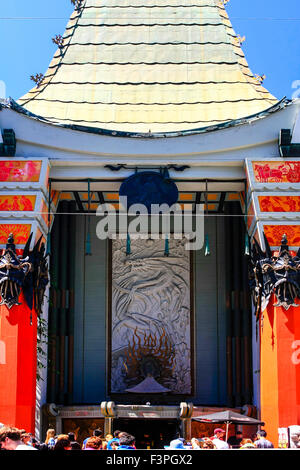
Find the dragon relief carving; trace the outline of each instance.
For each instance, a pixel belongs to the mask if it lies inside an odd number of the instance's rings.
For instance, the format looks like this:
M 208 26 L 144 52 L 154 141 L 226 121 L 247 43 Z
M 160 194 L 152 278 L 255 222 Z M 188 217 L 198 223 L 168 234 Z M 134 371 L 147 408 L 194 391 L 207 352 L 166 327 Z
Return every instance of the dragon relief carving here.
M 141 239 L 133 240 L 130 255 L 126 255 L 126 240 L 117 240 L 113 242 L 112 257 L 112 309 L 111 344 L 112 359 L 111 364 L 111 393 L 124 393 L 127 388 L 137 384 L 149 374 L 161 384 L 176 394 L 191 393 L 192 382 L 191 367 L 190 285 L 190 257 L 184 246 L 185 240 L 177 240 L 170 237 L 170 254 L 167 258 L 164 254 L 164 240 Z

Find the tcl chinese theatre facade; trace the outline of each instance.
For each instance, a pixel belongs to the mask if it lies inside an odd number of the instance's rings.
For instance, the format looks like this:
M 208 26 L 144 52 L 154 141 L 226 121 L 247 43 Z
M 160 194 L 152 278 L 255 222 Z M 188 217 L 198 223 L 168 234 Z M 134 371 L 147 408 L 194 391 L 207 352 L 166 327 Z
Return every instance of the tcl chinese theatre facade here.
M 272 442 L 278 443 L 278 429 L 300 424 L 299 316 L 300 262 L 298 251 L 300 244 L 300 135 L 299 100 L 276 99 L 262 86 L 262 78 L 252 74 L 241 48 L 241 38 L 233 31 L 224 3 L 216 0 L 171 1 L 115 0 L 78 0 L 63 36 L 56 36 L 58 49 L 45 75 L 35 76 L 36 86 L 20 99 L 0 101 L 0 241 L 2 252 L 0 260 L 0 421 L 43 435 L 46 428 L 53 425 L 58 432 L 77 430 L 81 439 L 98 426 L 107 432 L 117 428 L 130 430 L 142 443 L 172 438 L 178 428 L 188 437 L 207 430 L 192 418 L 215 411 L 231 409 L 264 421 Z M 155 220 L 161 222 L 164 207 L 177 207 L 166 230 L 151 231 L 149 212 L 153 204 L 160 207 Z

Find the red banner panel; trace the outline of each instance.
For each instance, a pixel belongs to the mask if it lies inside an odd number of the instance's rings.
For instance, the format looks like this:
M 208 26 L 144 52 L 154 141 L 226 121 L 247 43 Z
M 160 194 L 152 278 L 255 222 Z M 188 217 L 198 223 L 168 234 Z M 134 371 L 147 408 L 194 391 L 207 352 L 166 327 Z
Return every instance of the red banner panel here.
M 0 161 L 0 182 L 39 182 L 40 175 L 41 171 L 42 161 L 20 161 L 11 160 L 7 161 Z
M 262 183 L 300 183 L 300 162 L 294 161 L 284 161 L 274 162 L 258 161 L 253 163 L 253 168 L 256 181 Z
M 300 225 L 264 225 L 264 231 L 266 236 L 269 242 L 270 246 L 280 246 L 283 235 L 286 234 L 289 246 L 300 246 Z
M 15 195 L 0 195 L 0 211 L 34 211 L 35 206 L 36 196 Z
M 5 245 L 7 242 L 8 237 L 11 232 L 14 236 L 14 241 L 16 245 L 20 245 L 24 244 L 25 245 L 30 235 L 31 231 L 31 224 L 0 224 L 0 244 Z
M 258 196 L 259 201 L 260 209 L 263 212 L 300 212 L 300 196 Z

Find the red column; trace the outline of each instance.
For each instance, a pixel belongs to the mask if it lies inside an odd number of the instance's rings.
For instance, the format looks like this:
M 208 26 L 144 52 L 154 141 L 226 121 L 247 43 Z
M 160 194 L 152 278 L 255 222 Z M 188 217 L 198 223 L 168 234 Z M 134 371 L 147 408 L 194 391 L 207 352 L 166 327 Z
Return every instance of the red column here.
M 21 294 L 20 299 L 21 305 L 12 307 L 10 310 L 4 305 L 0 307 L 0 421 L 5 424 L 15 426 L 30 432 L 34 433 L 35 423 L 36 389 L 37 345 L 37 315 L 29 310 Z
M 276 302 L 273 295 L 264 314 L 261 327 L 261 418 L 266 424 L 265 428 L 271 441 L 272 441 L 277 448 L 278 442 L 278 428 L 293 425 L 300 424 L 300 325 L 300 308 L 292 307 L 287 310 L 280 307 L 275 307 L 272 305 Z
M 260 320 L 260 387 L 261 395 L 260 399 L 261 411 L 261 420 L 265 422 L 265 428 L 268 434 L 268 437 L 273 443 L 275 447 L 277 445 L 278 437 L 279 418 L 278 399 L 278 381 L 277 346 L 276 342 L 277 334 L 277 327 L 274 309 L 272 306 L 273 302 L 273 296 L 267 308 L 264 312 Z
M 278 360 L 278 396 L 279 418 L 279 423 L 280 427 L 287 427 L 294 424 L 298 424 L 297 407 L 297 383 L 296 376 L 297 368 L 292 359 L 293 352 L 292 347 L 293 343 L 295 340 L 295 320 L 297 324 L 297 319 L 295 313 L 295 308 L 291 306 L 288 311 L 282 308 L 276 307 L 278 346 L 277 350 Z
M 295 365 L 296 375 L 296 389 L 297 411 L 297 423 L 300 423 L 300 307 L 293 309 L 294 317 L 295 339 L 292 345 L 292 361 Z

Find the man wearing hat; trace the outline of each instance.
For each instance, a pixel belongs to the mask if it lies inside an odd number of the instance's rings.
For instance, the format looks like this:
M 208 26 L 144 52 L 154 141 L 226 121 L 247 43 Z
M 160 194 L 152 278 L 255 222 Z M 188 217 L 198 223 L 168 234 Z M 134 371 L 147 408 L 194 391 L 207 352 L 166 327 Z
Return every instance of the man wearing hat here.
M 214 435 L 212 439 L 213 442 L 217 449 L 222 450 L 229 449 L 229 447 L 228 443 L 224 441 L 224 437 L 226 433 L 226 431 L 221 428 L 216 428 L 214 431 Z

